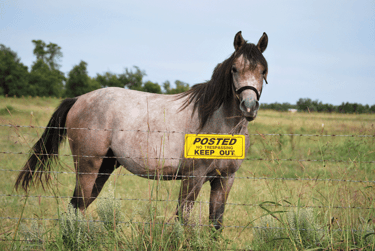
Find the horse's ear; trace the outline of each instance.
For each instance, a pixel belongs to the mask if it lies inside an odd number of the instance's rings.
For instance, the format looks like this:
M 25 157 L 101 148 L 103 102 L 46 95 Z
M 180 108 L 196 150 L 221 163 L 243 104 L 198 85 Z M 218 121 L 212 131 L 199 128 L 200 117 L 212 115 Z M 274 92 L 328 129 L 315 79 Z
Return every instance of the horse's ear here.
M 268 37 L 266 33 L 264 32 L 262 36 L 259 40 L 257 46 L 257 47 L 262 54 L 266 49 L 268 44 Z
M 234 42 L 234 47 L 237 52 L 241 47 L 243 45 L 246 43 L 242 36 L 241 31 L 240 31 L 235 35 Z

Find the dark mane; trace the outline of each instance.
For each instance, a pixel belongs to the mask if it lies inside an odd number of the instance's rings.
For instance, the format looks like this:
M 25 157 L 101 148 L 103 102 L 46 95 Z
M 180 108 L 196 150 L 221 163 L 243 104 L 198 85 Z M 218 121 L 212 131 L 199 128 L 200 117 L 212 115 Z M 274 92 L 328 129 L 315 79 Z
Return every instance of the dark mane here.
M 262 64 L 267 68 L 267 62 L 255 44 L 246 43 L 227 59 L 220 64 L 217 65 L 214 70 L 211 78 L 208 82 L 194 85 L 189 91 L 180 94 L 179 98 L 188 97 L 187 99 L 181 107 L 181 111 L 192 103 L 194 104 L 194 113 L 197 109 L 200 123 L 199 128 L 202 129 L 213 114 L 220 106 L 229 102 L 234 98 L 235 92 L 233 85 L 231 70 L 234 60 L 243 55 L 249 61 L 250 67 L 255 68 L 258 63 Z

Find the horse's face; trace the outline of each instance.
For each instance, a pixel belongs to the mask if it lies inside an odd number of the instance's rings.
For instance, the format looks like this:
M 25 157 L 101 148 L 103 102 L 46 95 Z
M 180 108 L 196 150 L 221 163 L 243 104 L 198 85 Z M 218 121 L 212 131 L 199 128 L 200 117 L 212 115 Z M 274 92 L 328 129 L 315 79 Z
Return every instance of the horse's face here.
M 236 92 L 236 94 L 240 102 L 240 108 L 243 114 L 248 121 L 250 121 L 256 118 L 259 107 L 259 96 L 262 91 L 263 83 L 263 79 L 267 77 L 266 67 L 258 63 L 255 68 L 249 64 L 242 54 L 241 56 L 236 59 L 231 69 L 233 78 L 233 82 Z
M 256 118 L 259 107 L 259 101 L 260 95 L 262 91 L 263 85 L 263 80 L 266 80 L 267 76 L 267 66 L 260 63 L 258 63 L 255 65 L 250 63 L 248 59 L 243 55 L 241 55 L 234 60 L 231 71 L 234 87 L 238 98 L 240 102 L 240 108 L 244 116 L 248 121 L 252 121 Z M 257 48 L 261 53 L 266 49 L 268 41 L 267 35 L 264 33 L 260 39 L 258 43 Z M 245 42 L 242 37 L 240 32 L 236 34 L 234 45 L 237 52 Z

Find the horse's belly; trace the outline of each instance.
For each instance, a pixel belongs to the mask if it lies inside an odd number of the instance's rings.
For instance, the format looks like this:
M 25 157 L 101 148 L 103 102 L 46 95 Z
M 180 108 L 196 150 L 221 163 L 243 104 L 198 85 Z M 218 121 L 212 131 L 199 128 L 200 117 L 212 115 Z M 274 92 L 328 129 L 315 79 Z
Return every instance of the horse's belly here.
M 123 158 L 119 157 L 118 160 L 120 164 L 124 167 L 130 172 L 139 176 L 146 178 L 152 178 L 156 177 L 163 176 L 163 179 L 172 179 L 178 172 L 179 167 L 182 160 L 175 160 L 159 158 L 135 158 L 131 157 Z
M 146 175 L 158 172 L 159 174 L 172 175 L 177 172 L 181 162 L 183 161 L 183 152 L 184 134 L 161 132 L 151 132 L 139 131 L 137 132 L 121 132 L 114 136 L 112 140 L 111 148 L 120 164 L 124 166 L 126 169 L 135 174 L 142 175 Z

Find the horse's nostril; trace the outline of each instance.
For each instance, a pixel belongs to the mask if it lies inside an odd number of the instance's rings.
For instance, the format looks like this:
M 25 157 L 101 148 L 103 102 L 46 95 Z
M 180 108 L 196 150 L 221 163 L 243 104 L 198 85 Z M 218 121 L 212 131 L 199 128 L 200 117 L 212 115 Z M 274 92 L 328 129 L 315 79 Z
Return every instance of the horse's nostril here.
M 244 111 L 242 112 L 251 113 L 253 111 L 257 111 L 259 107 L 259 102 L 255 100 L 248 101 L 250 100 L 247 99 L 245 99 L 241 101 L 240 106 L 240 110 Z

